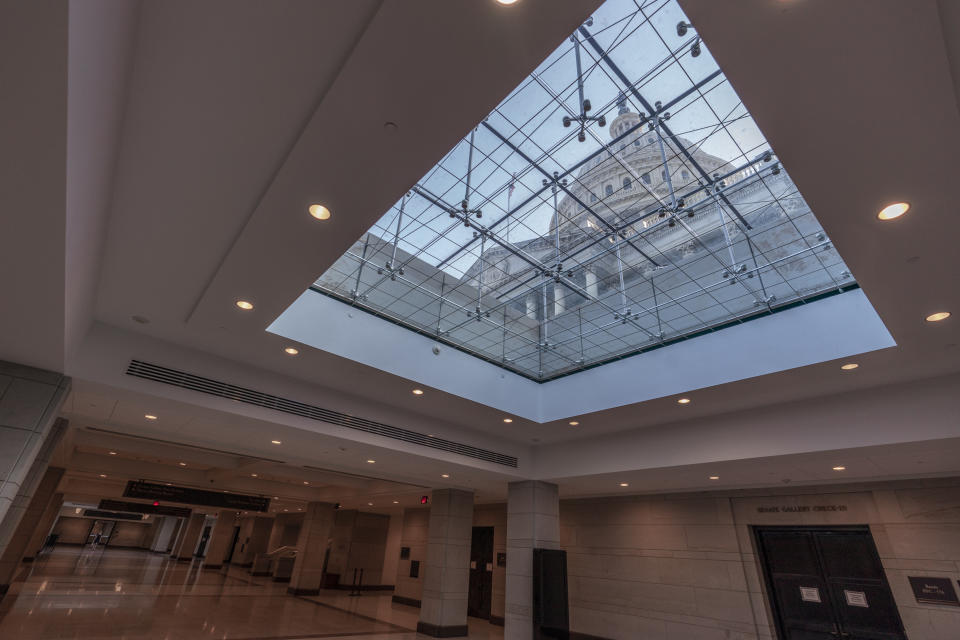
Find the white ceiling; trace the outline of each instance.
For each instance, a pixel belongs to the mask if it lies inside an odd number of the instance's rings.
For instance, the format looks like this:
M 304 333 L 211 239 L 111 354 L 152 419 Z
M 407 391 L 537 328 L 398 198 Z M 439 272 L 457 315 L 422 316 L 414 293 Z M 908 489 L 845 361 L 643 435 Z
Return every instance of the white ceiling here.
M 117 53 L 99 75 L 69 69 L 71 103 L 123 115 L 97 139 L 81 138 L 65 153 L 66 90 L 65 10 L 6 8 L 35 29 L 0 28 L 0 74 L 23 94 L 2 104 L 2 174 L 26 176 L 18 188 L 0 190 L 0 296 L 0 358 L 66 371 L 77 381 L 69 413 L 75 423 L 213 447 L 236 442 L 244 455 L 274 455 L 262 431 L 278 429 L 298 448 L 283 459 L 341 471 L 368 472 L 365 461 L 324 458 L 335 441 L 377 453 L 376 477 L 430 485 L 443 465 L 457 464 L 428 450 L 390 453 L 388 441 L 358 443 L 342 432 L 217 405 L 132 381 L 122 373 L 128 359 L 152 352 L 168 364 L 291 389 L 286 395 L 376 419 L 393 413 L 394 423 L 411 429 L 439 425 L 462 438 L 489 439 L 531 457 L 537 445 L 576 447 L 640 429 L 821 397 L 935 378 L 960 370 L 960 315 L 938 326 L 923 322 L 925 314 L 945 308 L 960 314 L 960 257 L 952 245 L 960 230 L 950 185 L 960 146 L 957 92 L 960 16 L 950 2 L 751 0 L 735 3 L 683 0 L 684 7 L 899 345 L 857 357 L 861 368 L 846 374 L 832 361 L 700 390 L 684 408 L 666 397 L 577 417 L 581 426 L 517 420 L 507 426 L 497 410 L 430 388 L 421 399 L 410 396 L 411 381 L 306 346 L 296 359 L 282 354 L 286 341 L 263 330 L 398 197 L 585 18 L 598 1 L 522 0 L 508 8 L 489 0 L 453 4 L 442 0 L 326 3 L 234 1 L 145 3 L 108 29 L 95 16 L 118 11 L 118 2 L 71 3 L 89 46 Z M 455 466 L 457 485 L 499 491 L 511 475 L 466 463 Z M 68 176 L 110 182 L 108 198 L 92 190 L 62 211 L 66 193 L 61 167 L 66 156 Z M 875 211 L 894 199 L 912 202 L 910 215 L 880 224 Z M 307 203 L 327 203 L 335 215 L 322 225 L 304 214 Z M 146 426 L 141 411 L 162 402 L 164 423 Z M 641 478 L 664 490 L 689 486 L 663 469 L 664 484 Z M 75 357 L 66 344 L 92 321 L 95 331 L 84 336 Z M 257 309 L 245 315 L 232 305 L 238 296 L 254 300 Z M 567 479 L 565 491 L 591 493 L 595 485 Z M 116 138 L 115 153 L 83 153 L 83 148 L 109 144 Z M 103 91 L 96 102 L 78 101 L 86 87 Z M 102 229 L 79 242 L 72 234 Z

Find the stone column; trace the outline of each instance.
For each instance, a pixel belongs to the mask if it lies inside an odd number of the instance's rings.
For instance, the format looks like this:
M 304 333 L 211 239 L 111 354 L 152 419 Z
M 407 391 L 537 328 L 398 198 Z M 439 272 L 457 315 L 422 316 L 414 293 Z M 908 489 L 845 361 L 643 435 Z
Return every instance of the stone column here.
M 237 523 L 239 512 L 232 510 L 221 510 L 210 535 L 204 568 L 209 569 L 220 569 L 228 561 L 226 557 Z
M 558 316 L 565 311 L 565 286 L 560 283 L 554 283 L 554 317 Z
M 205 515 L 200 513 L 193 513 L 183 527 L 183 531 L 174 549 L 173 555 L 179 561 L 191 561 L 195 550 L 200 538 L 205 522 Z
M 532 294 L 528 294 L 525 299 L 526 310 L 526 314 L 528 318 L 535 320 L 537 319 L 537 302 L 536 297 Z
M 63 505 L 63 493 L 55 493 L 50 499 L 42 516 L 25 550 L 23 560 L 26 561 L 31 561 L 39 554 L 59 515 Z
M 585 277 L 585 287 L 588 294 L 593 298 L 597 298 L 599 294 L 597 273 L 587 268 L 584 273 Z
M 470 491 L 445 489 L 433 491 L 430 512 L 420 617 L 417 628 L 417 632 L 436 637 L 452 637 L 467 636 L 467 604 L 469 588 L 469 568 L 472 531 L 474 494 Z
M 0 597 L 7 591 L 30 541 L 39 525 L 47 505 L 50 501 L 64 473 L 64 468 L 50 467 L 45 472 L 41 480 L 33 493 L 32 499 L 24 512 L 14 533 L 9 539 L 0 557 Z
M 557 485 L 539 481 L 511 482 L 508 486 L 506 597 L 504 640 L 530 640 L 534 639 L 532 597 L 533 593 L 533 548 L 559 549 L 559 506 Z
M 297 554 L 288 589 L 289 593 L 296 595 L 317 595 L 321 585 L 324 561 L 336 514 L 336 510 L 334 504 L 319 502 L 311 502 L 307 506 L 297 543 Z
M 46 470 L 49 459 L 66 429 L 67 421 L 55 418 L 70 387 L 70 379 L 56 373 L 0 361 L 0 555 L 4 551 Z

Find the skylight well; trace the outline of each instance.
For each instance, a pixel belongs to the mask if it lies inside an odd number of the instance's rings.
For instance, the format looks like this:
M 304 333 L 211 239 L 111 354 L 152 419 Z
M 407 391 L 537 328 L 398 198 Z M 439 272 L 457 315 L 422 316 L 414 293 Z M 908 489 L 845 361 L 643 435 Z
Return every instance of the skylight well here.
M 415 185 L 310 288 L 540 382 L 857 286 L 791 179 L 676 1 L 609 0 Z

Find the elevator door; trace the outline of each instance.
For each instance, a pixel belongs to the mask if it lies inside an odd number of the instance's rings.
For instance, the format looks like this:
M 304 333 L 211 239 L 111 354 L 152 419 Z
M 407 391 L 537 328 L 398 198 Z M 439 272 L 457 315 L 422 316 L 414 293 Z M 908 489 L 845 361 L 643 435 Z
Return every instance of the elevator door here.
M 770 527 L 756 530 L 767 583 L 776 617 L 781 640 L 905 640 L 901 621 L 869 530 L 864 527 L 834 528 L 821 527 L 799 528 Z
M 489 619 L 491 614 L 494 527 L 473 527 L 470 560 L 468 605 L 468 616 Z

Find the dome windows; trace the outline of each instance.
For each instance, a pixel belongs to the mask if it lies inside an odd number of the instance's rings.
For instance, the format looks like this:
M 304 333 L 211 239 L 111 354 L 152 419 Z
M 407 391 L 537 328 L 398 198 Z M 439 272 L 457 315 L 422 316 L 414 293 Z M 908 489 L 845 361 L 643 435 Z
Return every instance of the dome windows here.
M 641 178 L 643 182 L 643 183 L 648 185 L 651 184 L 651 178 L 649 172 L 642 174 Z
M 622 182 L 624 190 L 628 190 L 632 189 L 632 181 L 630 177 L 624 177 Z
M 605 196 L 609 196 L 613 195 L 613 185 L 611 184 L 607 184 L 604 189 Z

